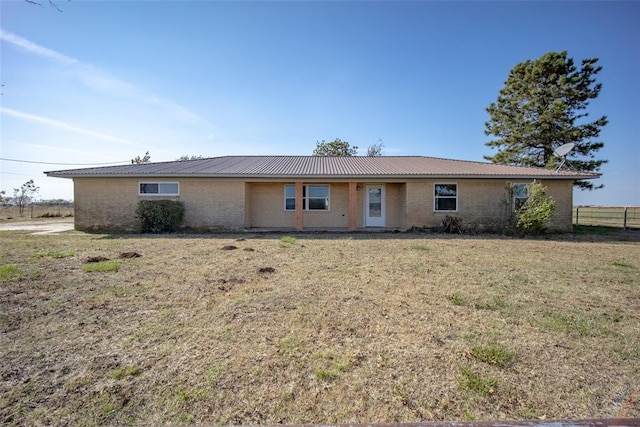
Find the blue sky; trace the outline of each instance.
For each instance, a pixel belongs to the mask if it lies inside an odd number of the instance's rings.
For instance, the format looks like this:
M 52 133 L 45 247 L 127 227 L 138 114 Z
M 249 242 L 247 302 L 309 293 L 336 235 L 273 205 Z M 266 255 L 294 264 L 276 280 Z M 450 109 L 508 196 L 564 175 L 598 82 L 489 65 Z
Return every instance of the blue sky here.
M 362 155 L 367 147 L 382 140 L 385 155 L 420 155 L 480 161 L 496 152 L 485 146 L 484 123 L 489 118 L 485 108 L 496 99 L 511 68 L 521 61 L 538 58 L 546 52 L 567 50 L 577 63 L 584 58 L 598 57 L 604 70 L 597 76 L 604 89 L 588 108 L 591 118 L 606 114 L 610 121 L 601 134 L 605 147 L 596 157 L 610 160 L 602 169 L 604 189 L 590 192 L 574 191 L 575 204 L 640 205 L 640 2 L 454 2 L 357 2 L 59 1 L 60 13 L 43 1 L 41 8 L 19 0 L 1 0 L 1 47 L 0 152 L 2 158 L 71 165 L 0 161 L 0 188 L 8 193 L 33 178 L 43 198 L 73 198 L 71 180 L 44 177 L 43 171 L 127 161 L 149 150 L 152 161 L 170 161 L 184 155 L 311 155 L 317 141 L 339 138 L 359 147 Z

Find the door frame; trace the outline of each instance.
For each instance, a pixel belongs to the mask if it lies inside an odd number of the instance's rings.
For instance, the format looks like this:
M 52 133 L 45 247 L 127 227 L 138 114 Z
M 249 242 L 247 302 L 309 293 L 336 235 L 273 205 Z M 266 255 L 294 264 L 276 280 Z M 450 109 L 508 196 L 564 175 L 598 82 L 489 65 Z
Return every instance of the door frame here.
M 385 184 L 365 184 L 364 211 L 364 223 L 365 227 L 386 227 L 386 189 Z M 369 191 L 374 188 L 378 188 L 381 189 L 381 213 L 380 217 L 369 217 Z

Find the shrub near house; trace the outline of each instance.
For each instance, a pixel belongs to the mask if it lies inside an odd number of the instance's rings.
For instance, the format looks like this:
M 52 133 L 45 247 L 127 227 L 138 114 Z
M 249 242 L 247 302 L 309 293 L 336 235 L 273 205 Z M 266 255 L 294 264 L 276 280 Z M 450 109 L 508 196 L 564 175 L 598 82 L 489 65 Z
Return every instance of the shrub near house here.
M 181 202 L 169 200 L 142 200 L 138 202 L 138 206 L 136 211 L 137 231 L 141 233 L 150 233 L 173 232 L 177 231 L 179 226 L 182 222 L 184 215 L 184 208 Z
M 555 211 L 556 203 L 552 197 L 546 195 L 546 188 L 540 183 L 536 181 L 526 186 L 526 197 L 523 202 L 516 209 L 505 230 L 507 234 L 524 235 L 534 235 L 541 234 L 546 231 Z

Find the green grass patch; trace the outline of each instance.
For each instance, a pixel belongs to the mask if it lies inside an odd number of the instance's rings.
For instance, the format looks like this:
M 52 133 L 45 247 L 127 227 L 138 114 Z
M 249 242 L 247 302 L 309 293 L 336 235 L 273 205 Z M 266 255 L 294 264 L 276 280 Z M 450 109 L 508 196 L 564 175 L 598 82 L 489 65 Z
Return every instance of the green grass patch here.
M 425 244 L 418 244 L 410 246 L 410 249 L 415 250 L 429 250 L 429 247 Z
M 477 360 L 503 368 L 509 365 L 515 359 L 515 354 L 507 349 L 497 344 L 484 345 L 474 346 L 471 350 L 471 355 Z
M 100 262 L 88 264 L 83 267 L 83 271 L 88 272 L 104 272 L 115 271 L 117 272 L 120 266 L 119 262 L 111 261 L 104 261 Z
M 496 296 L 489 300 L 477 300 L 473 302 L 474 308 L 481 310 L 485 310 L 494 311 L 502 309 L 507 307 L 508 305 L 507 301 L 503 298 Z
M 634 266 L 630 264 L 625 262 L 615 261 L 611 264 L 614 266 L 619 267 L 630 268 L 634 268 Z
M 35 257 L 39 258 L 44 257 L 49 257 L 57 259 L 72 257 L 76 255 L 76 251 L 53 251 L 49 252 L 45 252 L 47 253 L 39 252 L 35 253 L 34 256 Z
M 318 362 L 314 368 L 314 375 L 316 379 L 327 382 L 335 380 L 343 373 L 347 371 L 349 367 L 349 363 L 345 361 L 342 357 L 331 351 L 321 352 L 314 355 Z
M 545 314 L 543 318 L 536 323 L 541 328 L 556 332 L 562 332 L 570 335 L 587 336 L 595 337 L 596 336 L 616 336 L 616 332 L 602 325 L 594 318 L 587 317 L 578 313 L 568 313 L 553 312 Z
M 125 378 L 129 376 L 134 376 L 139 374 L 141 370 L 136 366 L 127 366 L 129 367 L 124 367 L 111 371 L 110 376 L 111 378 L 115 380 L 119 380 Z
M 303 344 L 303 340 L 301 338 L 291 335 L 289 335 L 279 340 L 277 344 L 278 352 L 284 355 L 291 356 L 299 354 L 301 350 Z
M 296 238 L 291 236 L 282 236 L 279 240 L 280 242 L 288 244 L 295 244 L 296 242 Z
M 5 281 L 15 279 L 21 277 L 24 273 L 22 270 L 17 267 L 13 266 L 4 266 L 0 267 L 0 281 Z
M 455 305 L 460 306 L 466 305 L 467 303 L 467 299 L 463 296 L 457 293 L 453 293 L 449 298 L 450 302 Z
M 467 366 L 458 366 L 459 375 L 457 381 L 460 388 L 464 390 L 470 390 L 479 394 L 487 396 L 494 394 L 498 383 L 496 378 L 485 376 L 473 370 Z

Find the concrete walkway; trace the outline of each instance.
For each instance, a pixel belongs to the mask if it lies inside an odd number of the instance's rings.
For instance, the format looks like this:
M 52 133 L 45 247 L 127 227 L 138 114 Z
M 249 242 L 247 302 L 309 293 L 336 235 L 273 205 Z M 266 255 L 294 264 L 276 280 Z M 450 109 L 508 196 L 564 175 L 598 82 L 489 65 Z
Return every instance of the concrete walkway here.
M 74 222 L 73 218 L 70 217 L 66 218 L 42 218 L 14 221 L 0 221 L 0 231 L 27 231 L 31 234 L 38 235 L 54 234 L 74 230 Z

